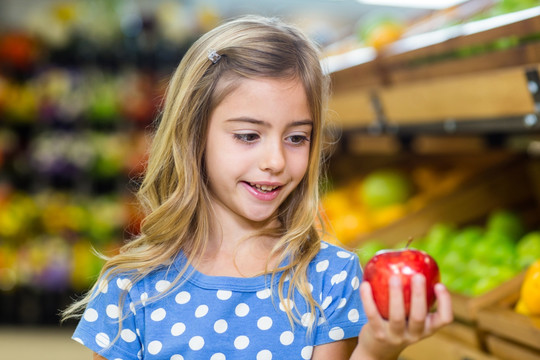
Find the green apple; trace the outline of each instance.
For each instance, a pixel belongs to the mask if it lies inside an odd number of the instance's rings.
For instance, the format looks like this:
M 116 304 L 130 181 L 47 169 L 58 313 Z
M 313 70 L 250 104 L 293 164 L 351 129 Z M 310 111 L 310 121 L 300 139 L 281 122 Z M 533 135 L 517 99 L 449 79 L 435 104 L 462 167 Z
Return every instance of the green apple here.
M 519 240 L 521 236 L 525 233 L 525 228 L 523 223 L 521 219 L 517 213 L 507 210 L 501 209 L 503 210 L 497 210 L 491 213 L 488 218 L 486 226 L 486 230 L 491 233 L 491 231 L 503 234 L 509 237 L 515 241 Z
M 532 231 L 527 234 L 521 238 L 516 246 L 517 260 L 519 266 L 524 268 L 536 261 L 538 259 L 540 259 L 540 231 Z

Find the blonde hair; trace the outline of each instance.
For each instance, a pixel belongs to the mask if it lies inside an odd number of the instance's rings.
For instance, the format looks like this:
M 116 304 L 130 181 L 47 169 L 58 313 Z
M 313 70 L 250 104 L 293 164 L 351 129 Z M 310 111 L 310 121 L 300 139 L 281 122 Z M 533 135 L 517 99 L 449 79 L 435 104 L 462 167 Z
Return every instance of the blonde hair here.
M 279 227 L 265 230 L 262 234 L 279 238 L 271 254 L 277 256 L 280 264 L 288 260 L 286 267 L 272 270 L 272 278 L 278 271 L 285 271 L 278 284 L 280 302 L 284 300 L 284 280 L 289 276 L 290 284 L 286 297 L 292 300 L 294 289 L 298 290 L 307 303 L 313 316 L 318 305 L 311 294 L 307 277 L 308 265 L 320 248 L 320 234 L 316 227 L 319 199 L 318 183 L 321 170 L 325 103 L 327 99 L 329 82 L 321 67 L 318 49 L 301 31 L 278 20 L 254 16 L 245 16 L 225 23 L 202 36 L 190 47 L 177 68 L 168 86 L 161 118 L 151 147 L 146 173 L 137 195 L 146 213 L 139 236 L 123 246 L 119 254 L 111 258 L 105 263 L 100 276 L 109 278 L 120 273 L 133 273 L 132 284 L 157 269 L 171 265 L 178 254 L 183 252 L 188 257 L 186 265 L 173 284 L 178 283 L 188 264 L 193 263 L 203 253 L 209 234 L 210 219 L 212 215 L 205 173 L 204 154 L 208 121 L 211 112 L 234 88 L 240 79 L 255 78 L 300 79 L 305 89 L 313 122 L 308 169 L 302 181 L 280 207 L 277 215 Z M 64 318 L 79 316 L 97 290 L 97 283 L 87 295 L 64 311 Z M 214 64 L 208 57 L 208 50 L 214 50 L 222 57 Z M 287 314 L 292 324 L 299 317 L 288 307 Z M 226 77 L 228 86 L 218 86 L 218 82 Z

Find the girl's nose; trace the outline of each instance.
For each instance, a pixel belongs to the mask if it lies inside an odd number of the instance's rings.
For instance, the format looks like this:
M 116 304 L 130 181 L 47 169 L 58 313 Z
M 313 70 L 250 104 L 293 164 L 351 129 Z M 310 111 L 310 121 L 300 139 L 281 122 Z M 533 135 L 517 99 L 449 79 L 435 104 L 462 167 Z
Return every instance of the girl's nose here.
M 261 170 L 270 172 L 275 173 L 279 173 L 284 170 L 285 164 L 285 157 L 284 150 L 282 144 L 271 143 L 261 149 L 261 156 L 259 166 Z

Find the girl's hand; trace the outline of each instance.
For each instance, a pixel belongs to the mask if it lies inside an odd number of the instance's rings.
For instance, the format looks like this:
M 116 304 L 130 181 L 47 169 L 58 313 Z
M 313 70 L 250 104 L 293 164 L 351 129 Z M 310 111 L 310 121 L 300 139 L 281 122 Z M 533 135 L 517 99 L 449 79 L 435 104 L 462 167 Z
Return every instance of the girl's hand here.
M 430 314 L 427 309 L 425 290 L 425 276 L 418 274 L 413 277 L 412 281 L 410 313 L 407 320 L 406 316 L 401 281 L 398 276 L 392 277 L 389 282 L 390 299 L 389 310 L 389 319 L 385 320 L 380 316 L 374 301 L 370 284 L 365 281 L 361 284 L 360 292 L 368 322 L 363 328 L 358 338 L 359 342 L 351 359 L 396 359 L 404 348 L 432 334 L 442 327 L 453 321 L 453 315 L 450 295 L 443 284 L 436 284 L 435 291 L 438 304 L 436 312 Z

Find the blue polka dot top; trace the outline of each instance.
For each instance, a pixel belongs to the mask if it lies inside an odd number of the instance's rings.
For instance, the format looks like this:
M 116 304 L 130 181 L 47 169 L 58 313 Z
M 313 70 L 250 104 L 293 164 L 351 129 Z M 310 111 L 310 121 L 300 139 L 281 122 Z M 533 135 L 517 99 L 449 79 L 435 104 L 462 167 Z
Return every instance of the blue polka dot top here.
M 168 288 L 181 270 L 184 259 L 179 259 L 173 267 L 154 272 L 133 285 L 128 277 L 117 276 L 108 282 L 100 281 L 94 298 L 88 305 L 73 335 L 74 339 L 109 360 L 161 359 L 166 360 L 200 359 L 211 360 L 252 359 L 260 360 L 279 359 L 310 359 L 315 346 L 357 336 L 367 320 L 362 307 L 359 290 L 362 274 L 357 256 L 336 246 L 323 242 L 319 252 L 309 265 L 308 272 L 309 285 L 313 295 L 323 311 L 317 310 L 315 317 L 310 313 L 309 308 L 299 293 L 294 294 L 294 306 L 299 322 L 291 326 L 284 309 L 292 304 L 283 304 L 276 293 L 279 276 L 274 277 L 274 286 L 270 285 L 271 275 L 247 278 L 208 276 L 189 267 L 181 282 L 164 296 L 158 297 Z M 121 292 L 127 292 L 122 311 L 118 308 Z M 121 329 L 118 325 L 121 313 L 123 319 Z M 284 291 L 287 291 L 289 281 L 285 281 Z M 312 325 L 312 332 L 307 331 Z

